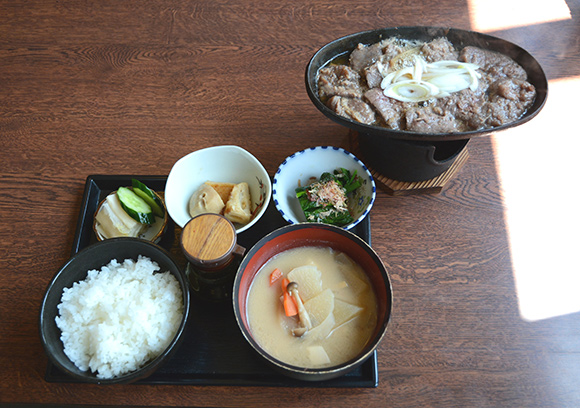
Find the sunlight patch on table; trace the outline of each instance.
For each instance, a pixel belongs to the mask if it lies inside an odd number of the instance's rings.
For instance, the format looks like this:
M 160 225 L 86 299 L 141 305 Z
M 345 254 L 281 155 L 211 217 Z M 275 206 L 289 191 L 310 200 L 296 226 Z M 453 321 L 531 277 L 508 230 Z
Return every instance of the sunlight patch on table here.
M 472 29 L 479 32 L 485 32 L 512 28 L 571 19 L 571 14 L 565 0 L 552 0 L 548 1 L 542 0 L 467 0 Z
M 494 135 L 492 139 L 505 207 L 505 216 L 508 232 L 514 275 L 522 318 L 533 321 L 580 311 L 580 207 L 578 198 L 580 194 L 580 131 L 569 120 L 578 116 L 576 97 L 580 91 L 580 77 L 550 81 L 547 101 L 543 110 L 526 125 Z

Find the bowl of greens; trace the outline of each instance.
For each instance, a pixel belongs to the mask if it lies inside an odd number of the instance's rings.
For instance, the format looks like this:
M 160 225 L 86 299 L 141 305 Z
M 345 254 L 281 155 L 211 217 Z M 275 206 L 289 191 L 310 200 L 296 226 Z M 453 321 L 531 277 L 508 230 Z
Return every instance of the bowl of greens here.
M 287 157 L 279 167 L 274 177 L 273 184 L 273 197 L 276 208 L 287 222 L 291 224 L 306 222 L 323 223 L 337 226 L 350 230 L 363 220 L 369 213 L 374 203 L 376 196 L 376 186 L 373 178 L 367 167 L 353 154 L 339 147 L 325 146 L 318 146 L 299 151 Z

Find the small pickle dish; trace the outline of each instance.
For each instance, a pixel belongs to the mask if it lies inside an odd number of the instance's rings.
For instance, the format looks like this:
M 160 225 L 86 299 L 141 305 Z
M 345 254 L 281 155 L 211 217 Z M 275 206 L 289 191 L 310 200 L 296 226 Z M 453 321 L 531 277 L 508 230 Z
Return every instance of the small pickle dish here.
M 154 191 L 138 180 L 133 177 L 131 186 L 122 186 L 108 194 L 98 205 L 93 222 L 93 228 L 96 238 L 100 241 L 111 238 L 128 236 L 141 238 L 153 242 L 158 243 L 161 239 L 168 226 L 168 216 L 165 204 L 160 194 Z

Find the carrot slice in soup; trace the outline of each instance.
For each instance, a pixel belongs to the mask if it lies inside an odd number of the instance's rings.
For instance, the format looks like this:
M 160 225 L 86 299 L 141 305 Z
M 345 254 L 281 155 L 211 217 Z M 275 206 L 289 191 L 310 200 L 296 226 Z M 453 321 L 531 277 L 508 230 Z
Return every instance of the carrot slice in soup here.
M 284 293 L 284 298 L 283 302 L 284 304 L 284 308 L 286 316 L 294 316 L 298 314 L 298 310 L 295 302 L 293 298 L 289 294 L 286 290 Z
M 277 268 L 270 274 L 270 286 L 272 285 L 281 278 L 282 278 L 283 275 L 281 271 Z
M 286 292 L 287 290 L 287 286 L 290 282 L 287 278 L 283 278 L 282 281 L 282 288 L 283 292 Z

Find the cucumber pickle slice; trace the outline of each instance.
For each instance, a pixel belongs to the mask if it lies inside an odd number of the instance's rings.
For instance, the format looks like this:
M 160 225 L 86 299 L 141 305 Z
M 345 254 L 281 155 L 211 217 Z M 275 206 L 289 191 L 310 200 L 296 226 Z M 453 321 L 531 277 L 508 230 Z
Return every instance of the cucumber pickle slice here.
M 150 225 L 154 223 L 155 219 L 152 209 L 145 201 L 129 188 L 125 187 L 120 187 L 117 191 L 117 195 L 122 206 L 129 216 L 141 223 Z
M 154 214 L 162 218 L 165 214 L 165 211 L 163 207 L 163 204 L 157 195 L 150 189 L 144 184 L 138 180 L 132 179 L 133 192 L 143 199 L 151 208 Z

